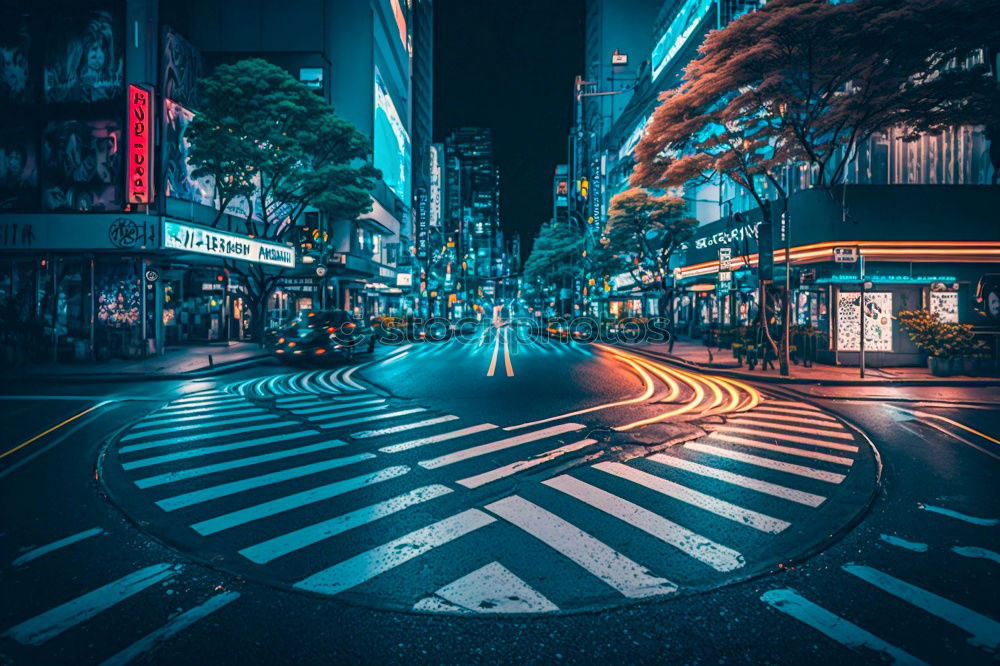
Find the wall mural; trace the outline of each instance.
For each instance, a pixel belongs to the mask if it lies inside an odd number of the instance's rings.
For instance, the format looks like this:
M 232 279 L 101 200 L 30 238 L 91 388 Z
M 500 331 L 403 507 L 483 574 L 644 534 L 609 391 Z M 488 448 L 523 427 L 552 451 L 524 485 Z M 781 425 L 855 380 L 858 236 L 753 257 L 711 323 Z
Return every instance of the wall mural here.
M 15 16 L 5 13 L 0 13 L 0 102 L 19 103 L 30 101 L 31 83 L 29 64 L 30 37 L 26 18 L 22 16 Z
M 117 120 L 102 120 L 90 121 L 68 120 L 50 122 L 45 129 L 42 142 L 44 170 L 42 189 L 42 205 L 44 210 L 101 211 L 121 210 L 120 186 L 122 181 L 121 126 Z
M 162 149 L 164 153 L 164 184 L 166 196 L 195 202 L 208 206 L 214 206 L 214 184 L 211 175 L 196 179 L 191 176 L 192 168 L 187 161 L 189 143 L 185 136 L 186 129 L 194 114 L 180 104 L 170 99 L 164 99 L 164 131 L 162 143 Z
M 47 41 L 47 52 L 44 75 L 46 101 L 59 103 L 70 102 L 90 103 L 118 98 L 122 94 L 123 67 L 121 31 L 108 11 L 86 11 L 74 16 L 54 20 Z
M 7 131 L 0 134 L 0 210 L 21 210 L 33 206 L 37 183 L 37 162 L 34 142 L 29 139 L 27 133 L 22 131 Z
M 163 58 L 161 78 L 161 87 L 164 97 L 191 108 L 197 108 L 197 83 L 202 75 L 203 65 L 200 53 L 185 39 L 168 27 L 163 32 Z

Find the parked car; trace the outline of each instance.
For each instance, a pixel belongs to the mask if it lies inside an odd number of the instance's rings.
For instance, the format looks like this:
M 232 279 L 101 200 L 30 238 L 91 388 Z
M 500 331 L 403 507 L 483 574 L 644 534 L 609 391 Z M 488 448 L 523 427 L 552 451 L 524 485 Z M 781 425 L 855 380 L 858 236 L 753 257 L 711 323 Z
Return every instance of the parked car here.
M 284 360 L 318 360 L 337 359 L 352 360 L 356 354 L 374 351 L 376 341 L 373 329 L 344 310 L 328 310 L 300 314 L 278 330 L 273 339 L 273 354 Z

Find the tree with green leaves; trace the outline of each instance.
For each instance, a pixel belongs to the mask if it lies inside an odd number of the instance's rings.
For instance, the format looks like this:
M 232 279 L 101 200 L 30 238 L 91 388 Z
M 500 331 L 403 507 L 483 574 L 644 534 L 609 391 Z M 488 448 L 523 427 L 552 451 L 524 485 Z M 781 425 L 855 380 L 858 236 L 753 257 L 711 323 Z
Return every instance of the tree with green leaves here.
M 579 230 L 565 221 L 550 221 L 542 226 L 535 240 L 530 254 L 524 265 L 523 274 L 524 283 L 533 287 L 528 291 L 534 293 L 534 285 L 538 285 L 537 292 L 544 293 L 563 288 L 571 288 L 574 279 L 582 276 L 584 267 L 584 237 Z M 561 309 L 567 311 L 566 304 L 561 302 Z
M 195 177 L 211 176 L 215 184 L 218 213 L 212 226 L 220 224 L 229 205 L 243 197 L 248 203 L 242 227 L 252 237 L 278 242 L 285 241 L 296 219 L 308 208 L 314 208 L 334 220 L 353 219 L 371 209 L 371 191 L 380 173 L 370 164 L 371 142 L 350 123 L 337 115 L 322 98 L 283 69 L 262 59 L 248 59 L 219 67 L 200 83 L 201 106 L 188 128 L 189 160 Z M 242 277 L 253 314 L 255 339 L 262 337 L 267 302 L 283 272 L 255 264 L 243 265 L 227 260 L 226 268 Z M 257 197 L 260 206 L 253 206 L 252 197 Z

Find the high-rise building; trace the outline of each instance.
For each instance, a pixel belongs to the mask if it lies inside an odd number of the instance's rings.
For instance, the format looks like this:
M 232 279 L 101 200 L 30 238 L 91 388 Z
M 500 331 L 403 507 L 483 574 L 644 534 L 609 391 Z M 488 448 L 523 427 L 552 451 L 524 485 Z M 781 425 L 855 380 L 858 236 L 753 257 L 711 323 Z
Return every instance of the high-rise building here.
M 373 210 L 357 220 L 320 220 L 330 240 L 325 253 L 329 270 L 323 280 L 331 297 L 324 304 L 368 314 L 390 314 L 412 307 L 409 297 L 410 263 L 414 245 L 414 212 L 422 196 L 415 185 L 415 174 L 422 177 L 427 158 L 414 155 L 414 149 L 425 151 L 430 139 L 430 18 L 433 4 L 428 0 L 410 3 L 403 0 L 300 0 L 293 11 L 278 3 L 255 0 L 235 5 L 224 0 L 179 0 L 174 3 L 159 3 L 168 23 L 180 26 L 204 55 L 207 67 L 259 56 L 284 68 L 324 97 L 340 115 L 372 139 L 374 166 L 383 173 L 373 193 Z M 293 292 L 291 302 L 307 298 Z

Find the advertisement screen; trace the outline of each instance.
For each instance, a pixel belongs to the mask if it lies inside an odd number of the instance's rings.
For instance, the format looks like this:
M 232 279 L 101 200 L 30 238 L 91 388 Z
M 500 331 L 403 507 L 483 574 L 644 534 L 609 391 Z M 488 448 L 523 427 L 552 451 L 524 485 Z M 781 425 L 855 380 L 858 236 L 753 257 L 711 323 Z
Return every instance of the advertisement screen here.
M 410 150 L 410 138 L 402 122 L 378 69 L 375 68 L 374 166 L 382 172 L 383 180 L 390 189 L 405 202 L 410 202 L 410 189 L 409 176 L 411 159 Z

